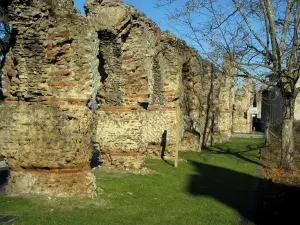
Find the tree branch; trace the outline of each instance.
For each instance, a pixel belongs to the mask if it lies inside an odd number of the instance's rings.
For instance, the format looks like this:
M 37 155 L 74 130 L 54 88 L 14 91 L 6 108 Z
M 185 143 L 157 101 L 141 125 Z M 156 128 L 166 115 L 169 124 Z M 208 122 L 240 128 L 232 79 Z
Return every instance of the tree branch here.
M 261 1 L 259 2 L 263 12 L 265 26 L 266 36 L 266 43 L 267 41 L 266 45 L 267 49 L 269 49 L 270 41 L 270 35 L 269 31 L 270 31 L 268 19 L 265 7 L 264 6 L 263 0 L 259 0 Z M 266 64 L 269 63 L 269 60 L 273 61 L 273 57 L 270 56 L 272 55 L 269 55 L 269 51 L 267 51 L 265 55 L 265 62 Z M 271 57 L 271 59 L 269 58 Z
M 295 95 L 297 98 L 297 96 L 300 92 L 300 87 L 299 87 L 295 89 Z
M 232 0 L 234 4 L 237 8 L 241 14 L 243 18 L 243 19 L 247 26 L 250 31 L 255 38 L 265 50 L 266 52 L 270 51 L 267 49 L 267 47 L 264 43 L 259 37 L 255 31 L 253 29 L 246 16 L 239 5 L 237 4 L 236 0 Z
M 254 63 L 249 63 L 239 62 L 235 62 L 241 64 L 242 65 L 251 67 L 252 66 L 256 66 L 263 67 L 267 68 L 271 70 L 273 69 L 272 66 L 266 65 L 268 64 Z
M 254 50 L 256 52 L 264 56 L 266 59 L 265 61 L 267 61 L 264 63 L 269 65 L 271 60 L 272 63 L 273 61 L 273 56 L 269 54 L 269 50 L 268 52 L 264 52 L 258 49 L 254 46 L 252 45 L 248 45 L 249 48 Z
M 294 18 L 294 32 L 292 40 L 292 50 L 290 56 L 291 56 L 290 58 L 289 67 L 291 68 L 295 66 L 296 66 L 296 55 L 295 57 L 297 50 L 299 38 L 298 35 L 299 23 L 300 5 L 300 4 L 299 0 L 297 2 L 297 6 Z
M 264 0 L 265 2 L 265 6 L 267 11 L 268 19 L 270 26 L 270 30 L 272 49 L 273 55 L 274 61 L 273 59 L 274 70 L 281 70 L 281 63 L 279 50 L 278 45 L 276 38 L 276 28 L 274 18 L 274 12 L 272 4 L 273 3 L 269 0 Z
M 235 67 L 241 71 L 248 77 L 256 80 L 260 82 L 269 86 L 277 86 L 277 82 L 272 82 L 266 81 L 266 79 L 262 77 L 255 75 L 254 75 L 250 73 L 244 68 L 242 67 L 238 64 L 236 64 Z
M 218 24 L 219 25 L 211 29 L 219 29 L 217 28 L 221 27 L 221 25 L 225 22 L 239 10 L 237 8 L 233 13 L 229 14 L 222 22 Z
M 288 0 L 287 6 L 286 8 L 284 22 L 283 29 L 281 37 L 280 48 L 280 54 L 282 57 L 283 53 L 283 50 L 285 43 L 287 33 L 289 25 L 289 20 L 290 14 L 294 4 L 294 0 Z

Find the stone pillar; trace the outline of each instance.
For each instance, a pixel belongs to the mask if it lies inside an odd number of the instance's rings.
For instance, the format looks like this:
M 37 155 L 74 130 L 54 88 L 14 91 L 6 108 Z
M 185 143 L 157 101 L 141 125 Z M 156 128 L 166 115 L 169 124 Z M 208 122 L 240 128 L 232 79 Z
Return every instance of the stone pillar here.
M 152 82 L 153 78 L 152 73 L 152 67 L 155 50 L 155 45 L 158 38 L 157 33 L 158 27 L 134 8 L 119 1 L 98 1 L 90 0 L 86 2 L 85 8 L 87 12 L 87 16 L 91 23 L 94 30 L 98 33 L 100 42 L 100 61 L 104 62 L 100 64 L 101 70 L 101 87 L 98 93 L 98 98 L 102 103 L 97 112 L 98 117 L 96 142 L 98 143 L 100 151 L 100 159 L 103 167 L 122 169 L 140 169 L 144 167 L 145 160 L 147 152 L 147 110 L 152 97 L 153 87 Z
M 81 196 L 95 196 L 95 179 L 90 169 L 91 149 L 90 144 L 92 116 L 86 104 L 90 96 L 95 90 L 96 86 L 95 81 L 98 75 L 98 59 L 99 45 L 97 41 L 97 34 L 91 31 L 88 21 L 74 8 L 71 0 L 45 1 L 27 1 L 13 0 L 9 8 L 9 14 L 10 22 L 13 26 L 14 42 L 7 56 L 3 70 L 2 82 L 3 92 L 5 98 L 0 107 L 0 132 L 1 154 L 7 159 L 10 170 L 10 176 L 6 190 L 9 195 L 41 195 L 58 197 Z
M 97 142 L 101 151 L 100 158 L 105 166 L 129 169 L 138 169 L 143 167 L 146 154 L 156 157 L 162 157 L 162 152 L 171 158 L 177 145 L 177 138 L 181 140 L 187 127 L 184 121 L 195 120 L 194 128 L 198 126 L 195 111 L 187 113 L 180 113 L 180 126 L 177 126 L 176 113 L 178 107 L 184 108 L 181 103 L 186 101 L 184 83 L 184 79 L 189 80 L 193 87 L 199 80 L 193 78 L 199 76 L 199 57 L 196 52 L 187 46 L 185 42 L 168 32 L 161 32 L 157 25 L 134 8 L 119 1 L 105 1 L 87 0 L 85 7 L 88 18 L 99 36 L 100 44 L 100 54 L 102 63 L 102 84 L 98 96 L 99 100 L 103 103 L 98 112 Z M 188 90 L 189 100 L 196 102 L 194 96 L 194 90 Z
M 222 69 L 222 73 L 219 73 L 218 82 L 215 89 L 220 91 L 216 96 L 218 100 L 218 107 L 216 113 L 214 124 L 215 127 L 214 132 L 214 143 L 221 143 L 230 139 L 232 131 L 233 117 L 234 90 L 234 80 L 235 76 L 234 71 L 234 66 L 228 55 L 225 55 L 224 60 L 223 68 Z
M 200 83 L 200 58 L 194 50 L 187 46 L 185 42 L 168 32 L 162 32 L 157 48 L 157 52 L 153 69 L 154 85 L 153 99 L 149 107 L 147 116 L 148 120 L 148 155 L 152 157 L 163 157 L 169 159 L 173 159 L 175 155 L 175 150 L 179 148 L 181 150 L 199 150 L 199 136 L 194 134 L 200 133 L 199 111 L 200 105 L 199 101 Z
M 93 176 L 90 171 L 90 164 L 91 150 L 89 146 L 89 142 L 91 119 L 91 115 L 84 107 L 77 105 L 61 105 L 57 102 L 46 105 L 38 103 L 34 104 L 20 101 L 18 102 L 6 101 L 0 107 L 0 112 L 1 120 L 0 124 L 1 152 L 8 161 L 10 171 L 10 175 L 6 191 L 9 195 L 22 195 L 26 194 L 52 196 L 57 197 L 80 196 L 94 196 L 95 192 L 95 181 Z
M 243 82 L 243 86 L 235 91 L 235 101 L 234 105 L 233 122 L 233 132 L 238 133 L 248 133 L 252 132 L 252 115 L 249 115 L 248 111 L 249 107 L 253 107 L 253 102 L 255 94 L 255 85 L 252 81 L 247 78 L 244 78 Z

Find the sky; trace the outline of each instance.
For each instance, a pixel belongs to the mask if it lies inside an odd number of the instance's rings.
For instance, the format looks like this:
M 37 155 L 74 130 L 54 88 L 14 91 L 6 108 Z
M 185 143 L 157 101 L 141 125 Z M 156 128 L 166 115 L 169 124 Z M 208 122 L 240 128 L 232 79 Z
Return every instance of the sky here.
M 173 20 L 172 27 L 168 24 L 170 21 L 167 17 L 168 13 L 173 12 L 175 8 L 181 8 L 183 5 L 183 0 L 174 1 L 172 5 L 167 7 L 156 7 L 157 0 L 121 0 L 124 2 L 133 6 L 143 13 L 149 18 L 155 22 L 163 31 L 170 30 L 174 34 L 180 38 L 186 41 L 189 46 L 196 48 L 203 58 L 207 58 L 206 52 L 213 51 L 209 46 L 209 45 L 204 42 L 200 43 L 205 50 L 201 49 L 197 43 L 198 42 L 194 42 L 191 38 L 185 36 L 185 32 L 186 33 L 190 32 L 187 27 L 178 26 Z M 74 0 L 75 6 L 85 15 L 83 7 L 85 3 L 85 0 Z M 202 24 L 206 23 L 201 19 L 202 17 L 195 16 L 193 21 L 195 26 L 194 27 L 198 26 L 200 24 L 199 28 L 202 28 Z M 228 8 L 226 5 L 233 4 L 228 0 L 221 0 L 222 5 L 219 6 L 223 8 L 220 13 L 225 12 Z M 260 26 L 256 29 L 256 23 L 251 23 L 255 25 L 253 28 L 258 33 L 260 32 L 256 30 L 262 26 Z M 257 73 L 265 72 L 265 70 L 260 71 L 256 69 Z M 198 34 L 199 36 L 202 30 L 201 30 Z M 205 39 L 205 34 L 203 38 Z M 232 10 L 230 7 L 229 9 Z
M 162 30 L 169 30 L 171 29 L 168 25 L 166 17 L 167 12 L 163 8 L 159 8 L 155 7 L 156 1 L 157 0 L 124 0 L 122 1 L 133 6 L 143 13 L 146 14 L 147 17 L 151 19 L 156 23 L 157 23 Z M 84 11 L 83 6 L 85 2 L 85 0 L 74 0 L 75 5 L 84 15 Z

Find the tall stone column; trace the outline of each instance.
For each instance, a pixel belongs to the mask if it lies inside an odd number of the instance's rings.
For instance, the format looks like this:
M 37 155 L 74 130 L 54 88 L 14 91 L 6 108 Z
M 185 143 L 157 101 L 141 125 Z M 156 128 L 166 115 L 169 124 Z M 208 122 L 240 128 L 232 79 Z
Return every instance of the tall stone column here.
M 105 1 L 87 0 L 85 7 L 87 12 L 87 16 L 99 36 L 100 44 L 100 65 L 102 85 L 98 94 L 98 99 L 102 102 L 100 107 L 97 112 L 97 133 L 95 142 L 99 143 L 100 155 L 100 159 L 103 167 L 122 169 L 129 169 L 138 170 L 144 167 L 147 150 L 147 114 L 153 91 L 152 81 L 153 81 L 152 67 L 155 48 L 158 38 L 158 26 L 148 19 L 134 8 L 119 1 L 103 0 Z
M 58 197 L 79 196 L 95 196 L 95 179 L 90 169 L 91 149 L 90 142 L 91 136 L 92 114 L 86 106 L 88 100 L 91 94 L 95 92 L 98 73 L 98 59 L 99 45 L 96 32 L 91 32 L 88 21 L 74 8 L 71 0 L 45 1 L 29 1 L 13 0 L 9 7 L 9 18 L 12 25 L 14 36 L 12 46 L 6 57 L 1 80 L 4 99 L 0 106 L 0 154 L 7 158 L 10 171 L 10 176 L 6 190 L 9 195 L 41 195 Z
M 249 107 L 253 107 L 253 102 L 255 95 L 255 85 L 252 80 L 248 78 L 244 78 L 243 81 L 243 86 L 239 88 L 235 91 L 235 101 L 233 117 L 233 132 L 240 133 L 251 133 L 252 131 L 252 116 L 248 112 Z

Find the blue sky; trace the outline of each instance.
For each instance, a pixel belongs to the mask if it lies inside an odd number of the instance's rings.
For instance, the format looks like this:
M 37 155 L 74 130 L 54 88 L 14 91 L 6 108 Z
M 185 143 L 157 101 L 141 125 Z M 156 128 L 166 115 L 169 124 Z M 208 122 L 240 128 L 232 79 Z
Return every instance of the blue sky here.
M 163 30 L 170 30 L 174 34 L 180 38 L 186 41 L 188 45 L 197 49 L 199 53 L 202 57 L 207 59 L 207 52 L 214 52 L 214 49 L 209 46 L 205 41 L 205 30 L 201 29 L 205 24 L 205 18 L 202 18 L 196 11 L 193 17 L 193 26 L 200 30 L 197 33 L 201 41 L 201 46 L 196 42 L 194 42 L 191 36 L 184 36 L 187 34 L 191 33 L 187 26 L 181 26 L 168 19 L 167 16 L 170 12 L 174 12 L 174 9 L 183 7 L 185 1 L 181 0 L 174 1 L 174 3 L 170 6 L 157 8 L 156 6 L 157 0 L 121 0 L 124 2 L 133 6 L 143 13 L 149 18 L 153 20 Z M 232 5 L 231 1 L 227 0 L 220 0 L 217 5 L 222 12 L 218 12 L 227 14 L 232 12 Z M 84 15 L 84 11 L 83 7 L 85 3 L 85 0 L 74 0 L 75 5 Z M 257 23 L 253 22 L 254 28 L 259 34 L 260 25 L 256 27 Z M 214 63 L 222 61 L 217 61 L 222 58 L 222 54 L 220 54 L 218 59 Z M 223 39 L 219 40 L 220 35 L 215 39 L 221 43 Z M 172 22 L 172 26 L 167 25 L 170 22 Z M 256 69 L 257 73 L 260 71 Z M 232 24 L 234 28 L 234 23 L 232 23 Z M 226 31 L 226 28 L 222 29 Z M 261 72 L 265 72 L 264 70 Z
M 151 19 L 159 25 L 162 30 L 167 30 L 167 29 L 171 30 L 167 23 L 166 14 L 166 13 L 165 9 L 161 8 L 155 8 L 156 0 L 123 0 L 123 2 L 127 3 L 131 5 L 132 5 L 145 14 L 146 14 L 147 17 Z M 80 11 L 84 13 L 83 4 L 84 6 L 85 0 L 74 0 L 75 5 Z
M 180 27 L 173 23 L 171 27 L 168 22 L 172 22 L 168 19 L 168 15 L 169 13 L 174 11 L 176 7 L 177 8 L 180 8 L 184 2 L 183 0 L 174 1 L 172 5 L 171 6 L 163 7 L 156 7 L 157 0 L 121 0 L 124 2 L 133 6 L 143 13 L 149 18 L 155 22 L 160 28 L 162 31 L 168 30 L 170 31 L 178 37 L 186 41 L 190 46 L 195 48 L 199 50 L 198 45 L 194 45 L 191 41 L 191 39 L 185 37 L 183 33 L 188 32 L 188 28 L 184 27 Z M 74 0 L 74 3 L 77 8 L 84 14 L 84 8 L 85 0 Z M 204 42 L 202 46 L 207 46 Z M 221 0 L 225 2 L 229 0 Z

